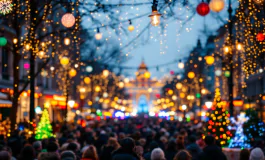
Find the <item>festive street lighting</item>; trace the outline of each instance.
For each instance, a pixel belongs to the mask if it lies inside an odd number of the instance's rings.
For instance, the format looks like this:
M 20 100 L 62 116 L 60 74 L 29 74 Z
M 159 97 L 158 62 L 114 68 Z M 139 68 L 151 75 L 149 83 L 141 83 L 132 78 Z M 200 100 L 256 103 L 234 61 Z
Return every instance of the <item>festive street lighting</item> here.
M 68 103 L 69 107 L 72 108 L 74 107 L 75 103 L 75 101 L 73 100 L 69 100 Z
M 43 51 L 39 51 L 37 55 L 41 60 L 45 55 L 45 52 Z
M 123 82 L 119 82 L 118 86 L 120 87 L 118 88 L 123 88 L 124 87 L 124 83 Z
M 219 12 L 223 10 L 225 6 L 225 1 L 223 0 L 211 0 L 209 6 L 211 10 L 215 12 Z
M 181 89 L 182 87 L 182 83 L 178 82 L 176 85 L 176 89 Z
M 180 60 L 178 64 L 178 68 L 183 69 L 185 65 L 184 64 L 181 60 Z
M 76 70 L 72 68 L 71 70 L 70 68 L 69 75 L 71 77 L 72 77 L 76 76 L 77 72 Z
M 90 84 L 91 80 L 90 77 L 85 77 L 84 80 L 85 85 L 86 84 Z
M 18 39 L 16 38 L 14 38 L 13 41 L 14 44 L 17 44 L 18 43 Z
M 74 26 L 75 22 L 75 18 L 73 14 L 71 13 L 65 13 L 62 17 L 61 21 L 63 26 L 67 27 L 65 28 L 70 28 Z
M 87 72 L 89 73 L 93 71 L 93 67 L 91 66 L 87 66 L 86 69 Z
M 215 60 L 213 56 L 207 56 L 205 57 L 206 63 L 206 64 L 211 65 L 213 64 Z
M 195 73 L 191 71 L 192 72 L 188 72 L 188 78 L 193 79 L 195 77 Z
M 97 29 L 97 33 L 95 35 L 95 39 L 97 40 L 101 40 L 102 38 L 102 33 L 100 33 L 100 29 L 98 27 Z
M 96 92 L 100 92 L 101 90 L 100 86 L 96 86 L 95 89 Z
M 205 104 L 208 109 L 210 109 L 212 106 L 213 102 L 209 101 L 206 101 Z
M 158 26 L 160 24 L 160 20 L 161 14 L 158 12 L 157 7 L 157 0 L 153 0 L 152 11 L 151 15 L 149 15 L 149 16 L 151 20 L 151 24 L 154 26 Z
M 105 69 L 105 71 L 104 69 L 102 73 L 104 77 L 108 77 L 109 75 L 109 71 Z
M 67 57 L 62 57 L 60 60 L 60 64 L 64 67 L 68 65 L 69 63 L 69 58 Z
M 70 38 L 66 38 L 68 37 L 64 38 L 64 44 L 66 45 L 70 45 L 70 41 L 71 43 Z
M 236 48 L 239 52 L 240 51 L 243 49 L 243 44 L 241 42 L 237 42 Z

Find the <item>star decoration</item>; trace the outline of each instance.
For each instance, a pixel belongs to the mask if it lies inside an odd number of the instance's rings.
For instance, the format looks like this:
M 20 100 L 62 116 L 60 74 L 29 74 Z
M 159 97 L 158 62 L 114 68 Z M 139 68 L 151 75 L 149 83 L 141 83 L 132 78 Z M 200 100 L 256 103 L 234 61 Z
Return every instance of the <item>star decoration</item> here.
M 8 0 L 0 0 L 0 14 L 4 14 L 3 15 L 10 13 L 12 11 L 12 7 L 13 7 L 12 1 Z

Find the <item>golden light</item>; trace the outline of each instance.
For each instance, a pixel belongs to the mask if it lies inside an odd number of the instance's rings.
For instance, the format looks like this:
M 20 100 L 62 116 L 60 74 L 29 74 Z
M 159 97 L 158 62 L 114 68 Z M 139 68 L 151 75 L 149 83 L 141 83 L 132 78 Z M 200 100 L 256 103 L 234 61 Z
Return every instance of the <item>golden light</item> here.
M 62 25 L 66 27 L 66 28 L 70 28 L 74 26 L 75 22 L 75 18 L 73 14 L 71 13 L 67 13 L 63 15 L 61 19 Z
M 178 82 L 176 85 L 176 89 L 181 89 L 182 87 L 182 83 Z
M 105 69 L 105 71 L 104 69 L 102 73 L 104 77 L 108 77 L 109 75 L 109 71 Z
M 211 65 L 213 64 L 215 60 L 213 56 L 207 56 L 205 57 L 206 63 L 206 64 Z
M 62 57 L 60 60 L 60 64 L 64 66 L 67 66 L 69 63 L 69 58 L 67 57 Z
M 173 101 L 177 100 L 177 96 L 175 95 L 173 95 L 172 98 L 172 100 L 175 100 Z
M 101 90 L 100 86 L 96 86 L 95 89 L 96 92 L 100 92 Z
M 201 94 L 206 94 L 207 92 L 207 90 L 203 88 L 201 91 Z
M 145 78 L 148 79 L 152 76 L 151 75 L 150 72 L 145 72 L 144 75 Z
M 231 48 L 229 47 L 231 46 L 226 45 L 224 48 L 224 50 L 225 54 L 229 53 Z
M 187 108 L 187 106 L 186 105 L 183 105 L 182 104 L 181 109 L 185 111 Z
M 85 93 L 86 91 L 87 90 L 83 87 L 82 86 L 79 90 L 80 93 Z
M 13 41 L 14 44 L 17 44 L 18 43 L 18 39 L 16 38 L 14 38 Z
M 77 72 L 76 70 L 72 68 L 71 70 L 70 68 L 69 75 L 71 77 L 72 77 L 76 76 Z
M 237 50 L 239 51 L 243 50 L 243 44 L 239 42 L 238 42 L 236 46 Z
M 154 90 L 151 88 L 149 88 L 148 91 L 150 93 Z
M 37 55 L 41 60 L 44 56 L 45 58 L 45 52 L 43 51 L 39 51 L 37 54 Z
M 263 0 L 252 0 L 255 1 L 253 2 L 257 4 L 261 4 L 265 1 Z
M 30 50 L 30 44 L 26 44 L 25 48 L 27 49 L 25 50 Z
M 97 40 L 101 40 L 103 36 L 102 37 L 102 33 L 96 33 L 95 36 L 96 41 Z
M 181 92 L 179 96 L 181 97 L 179 98 L 185 98 L 185 93 Z
M 215 12 L 219 12 L 223 10 L 225 6 L 225 1 L 223 0 L 211 0 L 209 6 L 211 10 Z
M 157 10 L 153 10 L 151 15 L 149 15 L 149 16 L 151 20 L 151 24 L 154 26 L 158 26 L 160 23 L 160 19 L 161 15 Z
M 118 86 L 120 87 L 118 88 L 123 88 L 124 87 L 124 83 L 123 82 L 119 82 Z
M 191 71 L 189 72 L 188 73 L 188 78 L 193 79 L 195 77 L 195 73 Z
M 242 107 L 244 103 L 244 101 L 240 99 L 238 100 L 233 100 L 233 105 L 237 107 Z
M 49 74 L 48 73 L 46 70 L 43 70 L 41 73 L 42 76 L 45 77 Z
M 133 25 L 129 25 L 128 28 L 128 30 L 131 32 L 135 30 L 133 29 L 135 29 Z
M 85 77 L 84 80 L 85 85 L 86 84 L 90 84 L 91 80 L 90 77 Z
M 171 90 L 168 90 L 168 94 L 171 95 L 174 93 L 173 90 L 169 89 Z
M 70 41 L 71 43 L 70 38 L 64 38 L 64 44 L 66 45 L 70 45 Z

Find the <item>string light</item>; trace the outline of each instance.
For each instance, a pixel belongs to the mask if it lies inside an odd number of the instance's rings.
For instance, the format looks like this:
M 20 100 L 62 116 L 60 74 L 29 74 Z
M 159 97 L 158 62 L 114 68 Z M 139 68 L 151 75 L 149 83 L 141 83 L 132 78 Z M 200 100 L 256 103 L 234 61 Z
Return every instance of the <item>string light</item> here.
M 158 26 L 160 24 L 160 20 L 161 14 L 158 12 L 157 7 L 157 3 L 156 5 L 157 1 L 155 0 L 153 1 L 152 12 L 150 16 L 149 14 L 149 16 L 151 20 L 151 24 L 154 26 Z
M 101 34 L 99 28 L 97 28 L 97 33 L 95 35 L 95 39 L 97 40 L 101 40 L 102 38 L 102 32 Z

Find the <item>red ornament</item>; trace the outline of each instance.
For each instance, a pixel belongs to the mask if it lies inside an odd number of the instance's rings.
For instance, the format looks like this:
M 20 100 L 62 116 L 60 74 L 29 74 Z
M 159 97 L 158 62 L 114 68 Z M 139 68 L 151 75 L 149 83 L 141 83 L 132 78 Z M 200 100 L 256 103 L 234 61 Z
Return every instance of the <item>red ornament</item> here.
M 160 98 L 160 94 L 156 94 L 156 96 L 155 94 L 156 98 Z
M 174 75 L 174 71 L 170 71 L 170 74 L 173 75 Z
M 206 16 L 210 11 L 209 5 L 207 3 L 203 2 L 201 2 L 197 7 L 196 9 L 198 14 L 202 16 Z
M 257 41 L 263 41 L 265 38 L 264 34 L 262 33 L 258 33 L 256 36 Z

